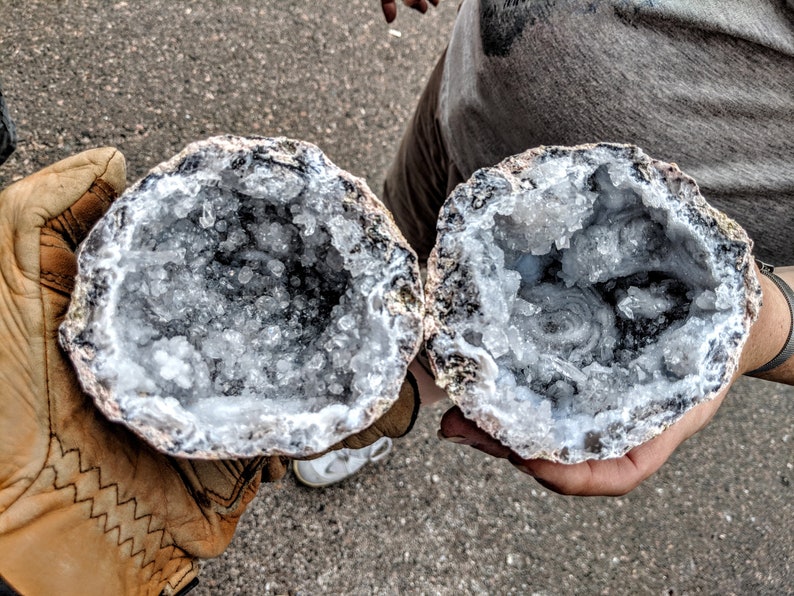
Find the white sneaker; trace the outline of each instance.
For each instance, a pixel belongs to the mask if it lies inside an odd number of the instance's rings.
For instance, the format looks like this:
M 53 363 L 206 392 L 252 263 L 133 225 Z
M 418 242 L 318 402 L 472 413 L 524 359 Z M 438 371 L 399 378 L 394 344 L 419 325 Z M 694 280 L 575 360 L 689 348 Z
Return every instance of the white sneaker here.
M 391 452 L 393 444 L 389 437 L 382 437 L 370 446 L 360 449 L 342 449 L 330 452 L 318 458 L 311 460 L 294 460 L 293 469 L 298 480 L 303 484 L 310 487 L 324 487 L 343 480 L 355 474 L 368 463 L 380 461 Z

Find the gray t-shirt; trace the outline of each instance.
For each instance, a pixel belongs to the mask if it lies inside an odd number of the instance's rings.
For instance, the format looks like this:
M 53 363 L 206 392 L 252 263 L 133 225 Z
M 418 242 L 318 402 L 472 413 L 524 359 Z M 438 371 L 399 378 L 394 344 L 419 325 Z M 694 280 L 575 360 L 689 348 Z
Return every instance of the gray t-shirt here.
M 637 144 L 654 158 L 676 163 L 698 182 L 706 199 L 738 220 L 756 242 L 755 255 L 778 265 L 794 263 L 794 0 L 464 0 L 458 16 L 445 62 L 439 104 L 441 130 L 450 157 L 465 179 L 477 168 L 493 165 L 505 157 L 539 145 L 572 145 L 604 141 Z

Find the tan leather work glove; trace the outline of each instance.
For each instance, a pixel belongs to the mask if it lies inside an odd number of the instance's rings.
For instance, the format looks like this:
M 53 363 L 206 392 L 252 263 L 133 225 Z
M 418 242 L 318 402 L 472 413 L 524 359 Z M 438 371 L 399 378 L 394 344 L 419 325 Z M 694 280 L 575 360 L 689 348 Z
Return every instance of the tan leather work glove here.
M 76 268 L 74 249 L 125 186 L 125 164 L 120 152 L 106 147 L 73 156 L 16 183 L 0 193 L 0 577 L 24 595 L 48 594 L 176 594 L 192 583 L 198 572 L 198 559 L 217 556 L 228 546 L 240 516 L 257 491 L 263 467 L 267 476 L 274 478 L 285 473 L 279 458 L 231 461 L 179 460 L 154 451 L 125 428 L 105 419 L 80 387 L 72 366 L 57 342 L 57 331 L 68 305 Z
M 336 443 L 324 453 L 344 448 L 359 449 L 370 445 L 379 439 L 385 436 L 393 438 L 398 438 L 407 434 L 412 428 L 416 420 L 420 405 L 420 396 L 416 381 L 411 372 L 407 372 L 397 400 L 385 414 L 369 427 Z M 320 454 L 305 459 L 314 459 L 324 454 Z

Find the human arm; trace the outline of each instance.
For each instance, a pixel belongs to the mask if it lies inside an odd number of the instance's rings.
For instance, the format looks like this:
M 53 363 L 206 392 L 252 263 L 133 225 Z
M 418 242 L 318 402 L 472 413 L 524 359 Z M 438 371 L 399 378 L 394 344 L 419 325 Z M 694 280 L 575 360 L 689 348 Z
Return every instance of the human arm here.
M 397 15 L 397 0 L 381 0 L 382 10 L 387 23 L 394 21 Z M 424 14 L 428 8 L 428 2 L 434 6 L 438 5 L 439 0 L 403 0 L 403 4 Z
M 659 469 L 682 443 L 705 427 L 720 407 L 730 388 L 726 387 L 714 398 L 697 406 L 658 436 L 628 452 L 624 457 L 605 460 L 592 460 L 577 464 L 562 464 L 540 459 L 522 459 L 464 417 L 458 408 L 451 409 L 442 418 L 439 436 L 453 442 L 471 446 L 495 457 L 508 460 L 521 471 L 534 477 L 541 484 L 552 490 L 563 494 L 584 496 L 607 495 L 617 496 L 630 492 Z M 757 320 L 752 327 L 733 380 L 767 363 L 778 354 L 786 342 L 792 322 L 788 306 L 783 293 L 768 277 L 758 274 L 763 296 L 763 303 Z M 754 376 L 768 380 L 788 384 L 794 384 L 794 357 L 777 368 Z M 775 273 L 790 285 L 794 285 L 794 267 L 776 268 Z

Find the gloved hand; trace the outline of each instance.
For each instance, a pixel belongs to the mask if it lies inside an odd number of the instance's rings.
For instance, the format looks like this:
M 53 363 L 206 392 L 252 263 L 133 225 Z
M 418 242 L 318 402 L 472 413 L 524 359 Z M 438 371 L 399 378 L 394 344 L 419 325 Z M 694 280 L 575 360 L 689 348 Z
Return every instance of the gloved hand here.
M 382 437 L 399 438 L 410 432 L 416 420 L 420 405 L 420 396 L 416 380 L 412 373 L 408 371 L 399 393 L 398 399 L 386 413 L 369 427 L 334 444 L 328 451 L 336 450 L 344 448 L 360 449 L 370 445 Z M 322 454 L 307 458 L 312 459 L 322 456 Z
M 198 572 L 197 559 L 217 556 L 228 546 L 239 518 L 255 494 L 264 468 L 266 478 L 274 479 L 285 473 L 284 463 L 278 458 L 226 461 L 179 460 L 154 451 L 125 428 L 105 419 L 80 387 L 72 366 L 57 342 L 57 331 L 68 306 L 76 269 L 75 248 L 125 185 L 125 161 L 117 149 L 103 148 L 76 155 L 17 182 L 0 193 L 0 554 L 0 576 L 22 594 L 177 594 L 192 582 Z

